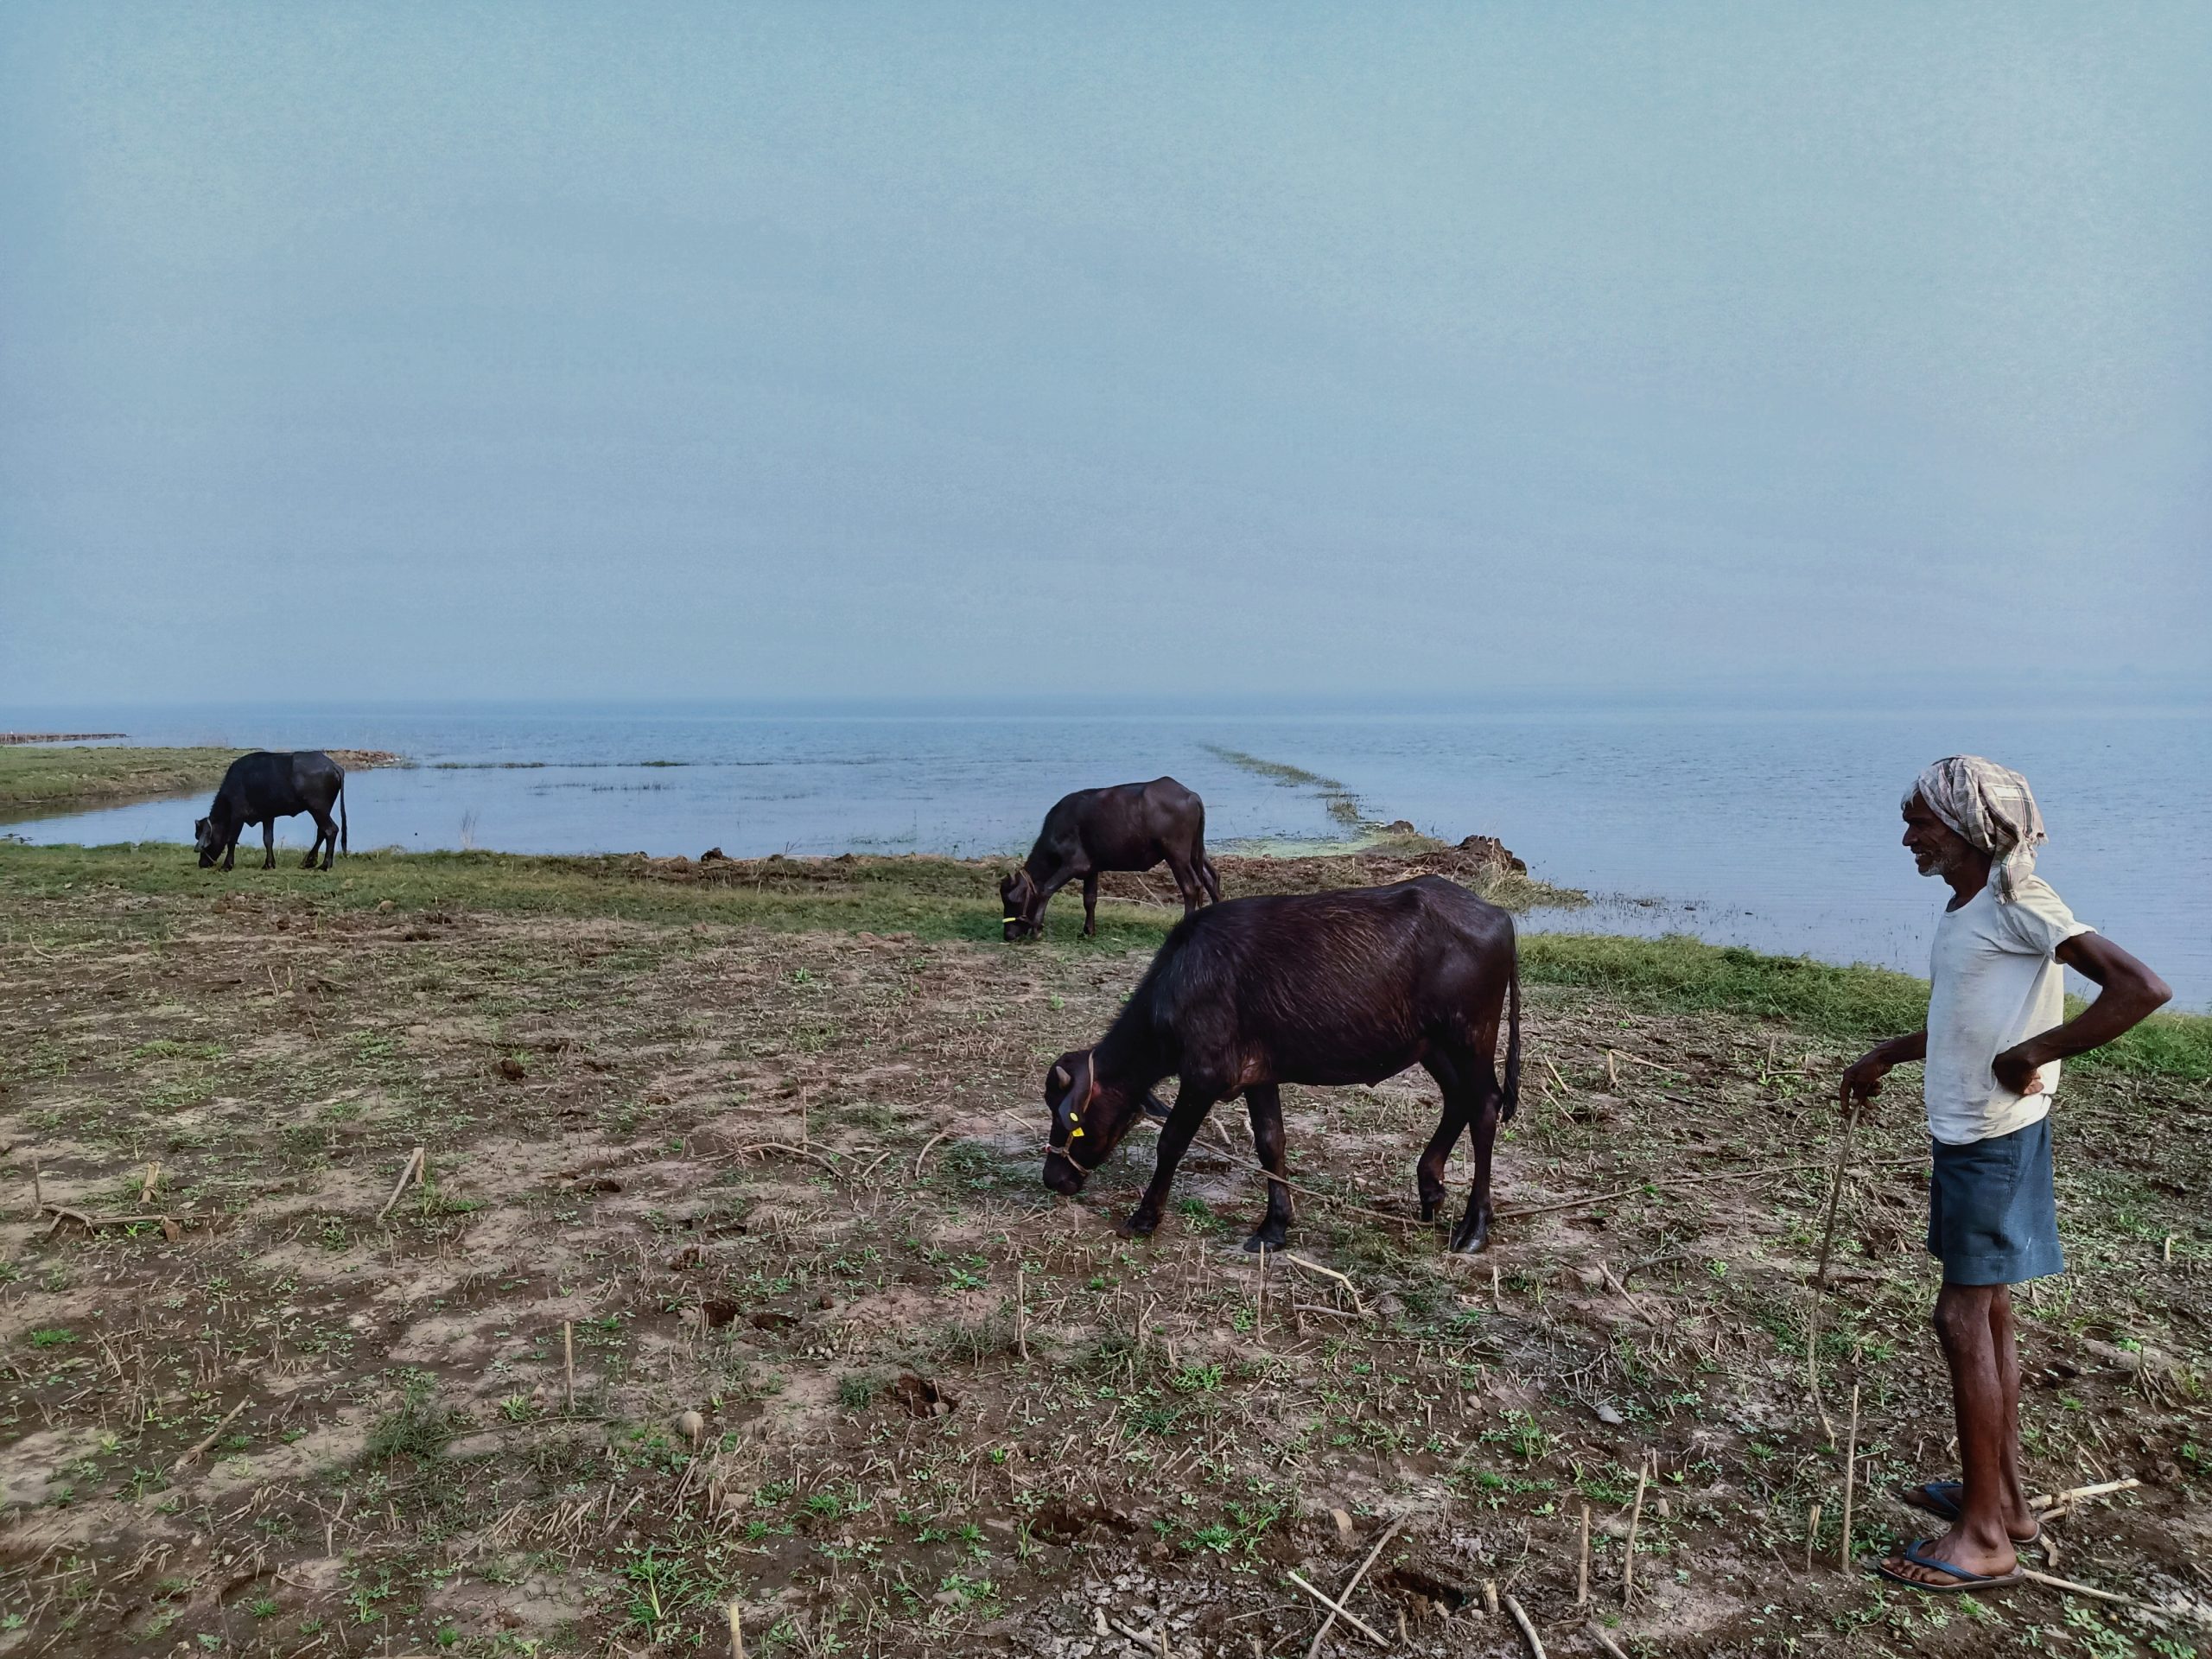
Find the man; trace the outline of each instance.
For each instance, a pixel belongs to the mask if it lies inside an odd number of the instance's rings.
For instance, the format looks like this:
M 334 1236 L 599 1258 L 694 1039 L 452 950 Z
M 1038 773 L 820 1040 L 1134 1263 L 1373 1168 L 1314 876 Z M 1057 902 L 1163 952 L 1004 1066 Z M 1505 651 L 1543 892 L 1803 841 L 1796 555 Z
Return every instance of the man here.
M 2032 868 L 2045 831 L 2025 779 L 1980 757 L 1957 755 L 1927 767 L 1904 798 L 1904 841 L 1923 874 L 1942 878 L 1953 890 L 1934 943 L 1927 1029 L 1878 1045 L 1845 1072 L 1840 1093 L 1847 1114 L 1878 1094 L 1884 1075 L 1897 1064 L 1925 1059 L 1924 1097 L 1933 1152 L 1928 1246 L 1944 1268 L 1933 1320 L 1949 1369 L 1964 1479 L 1903 1489 L 1900 1497 L 1953 1523 L 1941 1536 L 1905 1544 L 1875 1569 L 1884 1577 L 1920 1590 L 1951 1592 L 1993 1589 L 2020 1581 L 2017 1548 L 2040 1535 L 2019 1481 L 2018 1360 L 2009 1286 L 2063 1270 L 2054 1206 L 2050 1108 L 2063 1061 L 2114 1039 L 2171 998 L 2169 988 L 2139 961 L 2080 923 Z M 2063 1021 L 2063 963 L 2100 987 L 2098 997 L 2072 1021 Z

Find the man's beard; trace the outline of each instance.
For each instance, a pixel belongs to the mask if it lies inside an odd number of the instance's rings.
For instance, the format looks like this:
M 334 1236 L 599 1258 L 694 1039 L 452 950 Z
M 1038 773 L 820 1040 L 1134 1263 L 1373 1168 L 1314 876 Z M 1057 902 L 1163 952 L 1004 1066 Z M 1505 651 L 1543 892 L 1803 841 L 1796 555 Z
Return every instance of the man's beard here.
M 1959 868 L 1963 861 L 1964 855 L 1956 851 L 1931 851 L 1924 855 L 1918 873 L 1927 878 L 1946 878 Z

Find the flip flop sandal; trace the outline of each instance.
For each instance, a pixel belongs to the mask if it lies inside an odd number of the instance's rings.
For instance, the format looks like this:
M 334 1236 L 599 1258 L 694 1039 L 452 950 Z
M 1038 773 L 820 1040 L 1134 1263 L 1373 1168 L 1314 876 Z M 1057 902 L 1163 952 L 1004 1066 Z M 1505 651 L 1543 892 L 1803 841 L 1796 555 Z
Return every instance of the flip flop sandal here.
M 1948 1583 L 1929 1583 L 1893 1570 L 1886 1560 L 1874 1566 L 1876 1574 L 1891 1581 L 1917 1591 L 1933 1594 L 1973 1593 L 2007 1588 L 2024 1581 L 2024 1573 L 2018 1567 L 2006 1575 L 1980 1575 L 1924 1554 L 1924 1548 L 1934 1540 L 1916 1540 L 1906 1544 L 1901 1552 L 1902 1559 L 1908 1563 L 1948 1574 L 1956 1581 Z
M 1904 1503 L 1945 1520 L 1955 1522 L 1959 1519 L 1963 1492 L 1963 1482 L 1929 1482 L 1917 1484 L 1900 1485 L 1891 1489 L 1893 1495 Z M 2017 1547 L 2039 1543 L 2043 1529 L 2039 1521 L 2031 1535 L 2012 1536 Z

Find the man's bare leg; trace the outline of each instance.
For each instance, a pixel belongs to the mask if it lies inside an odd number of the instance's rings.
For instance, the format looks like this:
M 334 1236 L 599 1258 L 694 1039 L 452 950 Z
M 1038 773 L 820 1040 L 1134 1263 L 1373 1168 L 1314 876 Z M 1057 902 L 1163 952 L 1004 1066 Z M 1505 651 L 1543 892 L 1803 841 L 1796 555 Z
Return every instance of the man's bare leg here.
M 1991 1286 L 1990 1325 L 2004 1406 L 2004 1448 L 2001 1468 L 2000 1509 L 2010 1537 L 2017 1539 L 2031 1535 L 2037 1530 L 2038 1518 L 2029 1504 L 2021 1483 L 2021 1453 L 2019 1424 L 2020 1377 L 2018 1339 L 2009 1285 Z
M 2019 1490 L 2018 1471 L 2018 1363 L 2012 1344 L 2009 1290 L 2004 1286 L 1967 1286 L 1945 1283 L 1939 1295 L 1934 1320 L 1950 1373 L 1964 1486 L 1959 1518 L 1948 1530 L 1928 1544 L 1921 1553 L 1980 1576 L 2002 1576 L 2013 1571 L 2018 1557 L 2008 1529 L 2008 1519 L 2027 1531 L 2030 1522 Z M 1901 1553 L 1886 1563 L 1891 1571 L 1933 1585 L 1955 1585 L 1950 1576 L 1904 1560 Z M 2016 1503 L 2020 1513 L 2008 1518 L 2007 1510 Z

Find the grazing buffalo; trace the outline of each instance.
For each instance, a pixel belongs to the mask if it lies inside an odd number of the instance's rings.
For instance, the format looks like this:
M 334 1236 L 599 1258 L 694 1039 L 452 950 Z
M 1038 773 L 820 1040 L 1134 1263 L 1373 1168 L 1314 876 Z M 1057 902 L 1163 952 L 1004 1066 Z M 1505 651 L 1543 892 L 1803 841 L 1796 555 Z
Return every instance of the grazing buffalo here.
M 323 870 L 331 868 L 333 849 L 347 849 L 344 798 L 345 771 L 324 752 L 288 753 L 255 752 L 231 764 L 214 798 L 209 815 L 195 821 L 195 841 L 201 868 L 213 867 L 219 856 L 224 871 L 233 868 L 236 846 L 245 826 L 258 823 L 264 829 L 264 870 L 274 867 L 276 820 L 305 812 L 313 815 L 319 831 L 302 868 L 314 868 L 320 851 Z
M 1166 861 L 1183 899 L 1186 917 L 1197 910 L 1203 894 L 1221 900 L 1220 880 L 1204 849 L 1205 810 L 1201 798 L 1169 776 L 1154 781 L 1076 791 L 1062 798 L 1051 810 L 1024 865 L 1001 881 L 1005 940 L 1040 935 L 1044 912 L 1052 895 L 1073 879 L 1082 879 L 1085 918 L 1083 935 L 1094 938 L 1099 874 L 1109 871 L 1142 872 Z
M 1106 1034 L 1093 1049 L 1065 1053 L 1048 1071 L 1045 1096 L 1053 1118 L 1043 1179 L 1054 1192 L 1072 1196 L 1122 1140 L 1163 1077 L 1178 1075 L 1180 1090 L 1160 1132 L 1154 1175 L 1122 1230 L 1144 1236 L 1156 1230 L 1178 1162 L 1213 1103 L 1244 1095 L 1260 1164 L 1271 1173 L 1266 1213 L 1244 1248 L 1281 1248 L 1291 1215 L 1279 1086 L 1372 1084 L 1419 1063 L 1435 1078 L 1444 1096 L 1441 1121 L 1417 1164 L 1422 1219 L 1433 1220 L 1446 1195 L 1441 1173 L 1462 1128 L 1472 1128 L 1474 1185 L 1451 1248 L 1470 1253 L 1486 1246 L 1491 1221 L 1490 1177 L 1496 1128 L 1517 1105 L 1521 1049 L 1516 937 L 1509 916 L 1444 878 L 1429 876 L 1375 888 L 1234 899 L 1188 917 L 1174 929 Z M 1509 1032 L 1502 1087 L 1494 1062 L 1502 1011 Z

